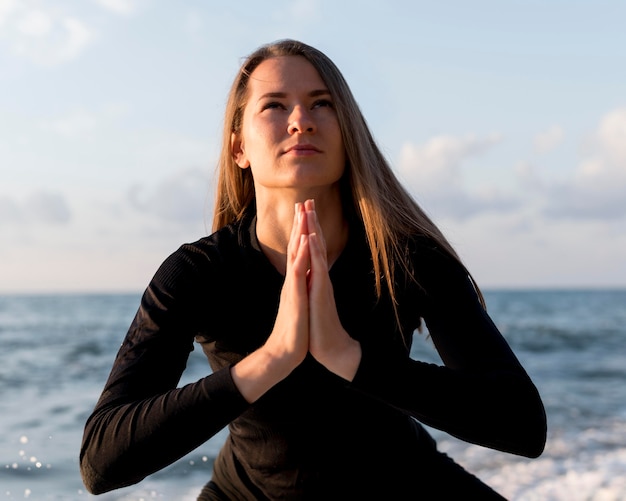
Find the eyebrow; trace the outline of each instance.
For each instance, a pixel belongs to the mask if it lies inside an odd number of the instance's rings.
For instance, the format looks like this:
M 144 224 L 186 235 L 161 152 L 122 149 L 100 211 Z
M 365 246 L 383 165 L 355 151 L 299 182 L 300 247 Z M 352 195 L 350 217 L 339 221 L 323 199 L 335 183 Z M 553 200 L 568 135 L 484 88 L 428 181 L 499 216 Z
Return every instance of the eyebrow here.
M 263 99 L 270 98 L 287 98 L 287 92 L 268 92 L 259 97 L 259 101 Z M 309 97 L 316 97 L 324 95 L 330 95 L 330 91 L 327 89 L 316 89 L 308 93 Z

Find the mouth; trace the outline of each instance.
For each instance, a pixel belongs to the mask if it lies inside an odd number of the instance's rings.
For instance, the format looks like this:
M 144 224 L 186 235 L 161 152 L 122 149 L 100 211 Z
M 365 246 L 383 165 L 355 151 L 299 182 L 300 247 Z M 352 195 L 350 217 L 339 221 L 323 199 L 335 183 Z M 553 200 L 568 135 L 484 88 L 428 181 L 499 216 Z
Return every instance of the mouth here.
M 321 150 L 315 146 L 310 144 L 297 144 L 286 149 L 284 153 L 290 153 L 302 155 L 309 154 L 321 153 Z

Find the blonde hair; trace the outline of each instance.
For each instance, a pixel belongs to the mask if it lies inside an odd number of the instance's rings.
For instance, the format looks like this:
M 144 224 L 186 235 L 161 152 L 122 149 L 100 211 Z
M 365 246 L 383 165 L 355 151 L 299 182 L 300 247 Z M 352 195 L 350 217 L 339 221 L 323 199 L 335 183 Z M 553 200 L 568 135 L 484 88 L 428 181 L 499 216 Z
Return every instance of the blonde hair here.
M 378 298 L 386 285 L 395 308 L 396 296 L 394 287 L 396 267 L 400 266 L 403 272 L 412 278 L 412 267 L 404 245 L 407 235 L 421 234 L 431 239 L 445 252 L 463 266 L 458 255 L 439 229 L 399 182 L 374 140 L 350 88 L 336 65 L 322 52 L 302 42 L 287 39 L 264 45 L 247 57 L 234 81 L 229 94 L 225 112 L 222 149 L 219 161 L 213 227 L 214 232 L 226 225 L 240 220 L 254 201 L 254 186 L 250 169 L 242 169 L 235 163 L 231 149 L 231 135 L 240 131 L 247 95 L 247 85 L 251 74 L 260 63 L 269 58 L 283 56 L 302 56 L 311 63 L 327 86 L 333 100 L 345 148 L 347 163 L 342 183 L 345 208 L 357 217 L 363 225 L 372 257 Z M 483 305 L 485 300 L 468 271 L 468 276 L 472 282 Z

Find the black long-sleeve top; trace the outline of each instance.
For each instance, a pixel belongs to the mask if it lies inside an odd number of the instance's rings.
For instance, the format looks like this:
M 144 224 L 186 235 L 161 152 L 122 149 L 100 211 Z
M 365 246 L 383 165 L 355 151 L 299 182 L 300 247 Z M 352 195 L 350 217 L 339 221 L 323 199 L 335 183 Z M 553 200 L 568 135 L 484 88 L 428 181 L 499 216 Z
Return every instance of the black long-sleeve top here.
M 376 298 L 371 257 L 363 232 L 353 227 L 347 246 L 330 270 L 339 316 L 345 330 L 362 344 L 362 361 L 351 383 L 333 374 L 310 356 L 293 372 L 253 404 L 247 404 L 233 382 L 229 367 L 262 345 L 272 331 L 284 277 L 267 261 L 255 237 L 255 218 L 251 216 L 192 244 L 185 244 L 165 260 L 146 289 L 101 396 L 87 422 L 80 455 L 82 477 L 90 492 L 98 493 L 133 484 L 182 457 L 229 425 L 229 435 L 214 468 L 215 479 L 234 498 L 313 499 L 339 482 L 350 493 L 381 481 L 402 491 L 429 462 L 433 442 L 418 421 L 469 442 L 528 457 L 541 455 L 546 439 L 546 418 L 537 390 L 480 303 L 464 268 L 423 236 L 407 238 L 407 250 L 413 263 L 415 281 L 398 274 L 396 284 L 398 323 L 388 293 Z M 412 335 L 423 319 L 443 362 L 442 366 L 414 360 L 409 357 Z M 182 387 L 177 386 L 195 341 L 200 343 L 211 365 L 206 377 Z

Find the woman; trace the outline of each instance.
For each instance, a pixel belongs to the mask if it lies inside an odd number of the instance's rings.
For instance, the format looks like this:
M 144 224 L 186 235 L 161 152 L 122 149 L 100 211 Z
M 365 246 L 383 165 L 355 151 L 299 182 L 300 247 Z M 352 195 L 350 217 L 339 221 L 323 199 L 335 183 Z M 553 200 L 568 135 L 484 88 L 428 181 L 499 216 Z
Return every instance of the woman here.
M 214 464 L 213 476 L 198 499 L 450 499 L 498 499 L 502 497 L 440 452 L 420 422 L 470 442 L 531 458 L 542 453 L 546 434 L 545 412 L 536 388 L 485 311 L 483 297 L 449 243 L 397 181 L 370 134 L 351 92 L 336 66 L 320 51 L 297 41 L 285 40 L 259 48 L 245 61 L 233 84 L 226 111 L 213 234 L 177 250 L 162 264 L 144 294 L 101 397 L 87 423 L 81 453 L 81 471 L 87 488 L 95 494 L 132 484 L 180 458 L 228 426 L 230 434 Z M 211 374 L 182 388 L 176 388 L 195 338 L 202 346 L 212 368 Z M 412 334 L 425 323 L 445 365 L 428 364 L 409 358 Z

